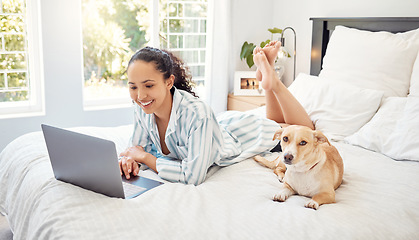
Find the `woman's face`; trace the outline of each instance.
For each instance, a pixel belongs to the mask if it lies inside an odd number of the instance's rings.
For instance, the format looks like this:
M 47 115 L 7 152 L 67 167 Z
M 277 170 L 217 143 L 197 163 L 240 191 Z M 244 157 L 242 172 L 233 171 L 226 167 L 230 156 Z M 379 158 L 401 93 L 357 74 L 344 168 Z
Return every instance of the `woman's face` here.
M 167 113 L 167 110 L 171 110 L 172 97 L 170 91 L 173 85 L 174 79 L 173 75 L 167 79 L 164 79 L 163 75 L 164 74 L 157 70 L 154 62 L 146 62 L 141 60 L 137 60 L 130 64 L 127 71 L 130 96 L 143 110 L 147 114 L 155 113 L 156 115 Z

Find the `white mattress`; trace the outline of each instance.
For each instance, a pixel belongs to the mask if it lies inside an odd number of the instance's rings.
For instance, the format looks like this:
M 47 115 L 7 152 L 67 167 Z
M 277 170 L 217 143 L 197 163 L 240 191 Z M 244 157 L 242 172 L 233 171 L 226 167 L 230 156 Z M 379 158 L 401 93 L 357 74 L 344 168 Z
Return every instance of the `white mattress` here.
M 0 212 L 6 214 L 16 239 L 279 239 L 419 239 L 419 162 L 395 161 L 383 155 L 343 143 L 333 143 L 338 149 L 344 160 L 345 170 L 343 183 L 337 191 L 335 204 L 322 205 L 317 211 L 303 207 L 308 198 L 300 196 L 293 196 L 283 203 L 273 202 L 272 198 L 282 186 L 272 171 L 259 165 L 251 159 L 228 167 L 211 169 L 209 176 L 205 182 L 198 186 L 168 183 L 147 192 L 134 199 L 128 200 L 109 198 L 54 179 L 41 131 L 22 136 L 7 146 L 0 156 Z M 112 140 L 116 143 L 119 152 L 127 146 L 131 130 L 130 125 L 114 128 L 76 128 L 77 131 Z M 153 173 L 148 171 L 147 176 L 158 177 Z

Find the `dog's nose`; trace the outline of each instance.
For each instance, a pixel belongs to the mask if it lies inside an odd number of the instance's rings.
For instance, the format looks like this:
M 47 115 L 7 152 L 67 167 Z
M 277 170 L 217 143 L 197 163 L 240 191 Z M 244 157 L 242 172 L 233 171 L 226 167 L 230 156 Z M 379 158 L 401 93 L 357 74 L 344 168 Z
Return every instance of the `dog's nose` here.
M 284 153 L 284 162 L 287 164 L 291 164 L 292 161 L 294 157 L 292 154 L 288 153 Z

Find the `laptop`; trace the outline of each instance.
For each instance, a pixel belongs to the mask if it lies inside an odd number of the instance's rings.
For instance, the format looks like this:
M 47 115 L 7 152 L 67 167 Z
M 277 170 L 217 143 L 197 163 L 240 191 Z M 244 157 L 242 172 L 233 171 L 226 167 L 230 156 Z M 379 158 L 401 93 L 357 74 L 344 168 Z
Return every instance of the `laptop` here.
M 115 143 L 111 141 L 82 134 L 43 124 L 41 126 L 47 147 L 54 174 L 56 179 L 111 197 L 127 199 L 133 198 L 155 187 L 162 185 L 164 183 L 147 178 L 138 176 L 133 176 L 128 180 L 123 176 L 120 175 L 118 160 Z

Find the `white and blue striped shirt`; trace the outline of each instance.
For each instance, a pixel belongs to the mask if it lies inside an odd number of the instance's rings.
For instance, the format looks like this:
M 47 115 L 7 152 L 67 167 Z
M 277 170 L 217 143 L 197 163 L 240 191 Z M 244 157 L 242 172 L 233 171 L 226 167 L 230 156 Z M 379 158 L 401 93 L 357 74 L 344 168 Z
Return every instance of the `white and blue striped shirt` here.
M 135 104 L 135 117 L 134 130 L 131 140 L 132 145 L 141 145 L 145 151 L 150 153 L 157 157 L 156 165 L 159 176 L 170 181 L 197 185 L 204 182 L 208 168 L 214 164 L 221 166 L 227 166 L 271 149 L 277 144 L 278 140 L 272 141 L 274 133 L 281 125 L 262 116 L 258 116 L 241 112 L 231 111 L 225 112 L 216 117 L 210 107 L 199 99 L 194 97 L 186 91 L 175 89 L 173 96 L 173 103 L 170 118 L 165 135 L 165 142 L 170 153 L 166 155 L 162 153 L 159 135 L 154 114 L 145 114 L 139 106 Z

